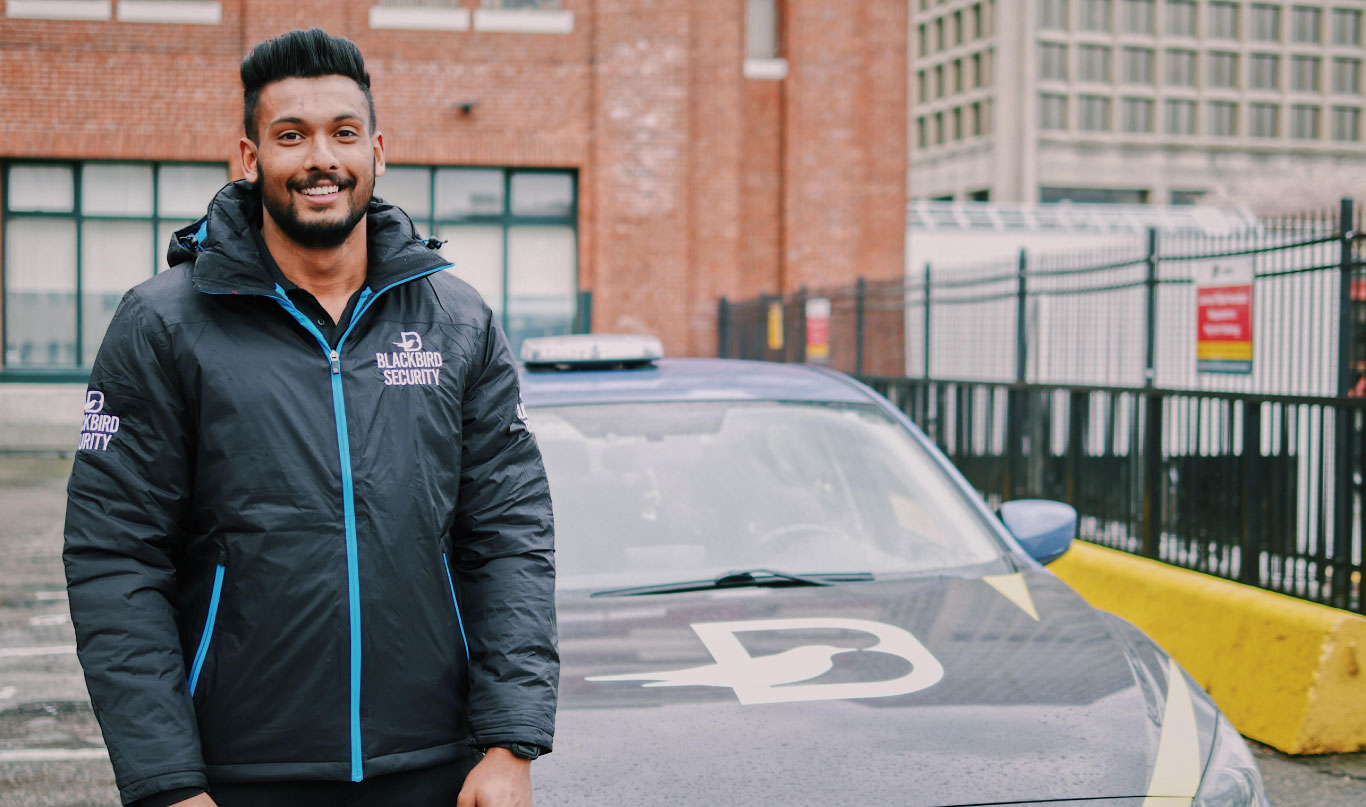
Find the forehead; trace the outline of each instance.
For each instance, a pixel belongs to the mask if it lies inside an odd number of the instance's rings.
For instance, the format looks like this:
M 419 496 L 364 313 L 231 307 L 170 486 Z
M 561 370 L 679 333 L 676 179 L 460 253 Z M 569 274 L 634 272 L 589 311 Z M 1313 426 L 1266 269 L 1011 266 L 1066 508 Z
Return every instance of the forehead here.
M 267 126 L 279 118 L 295 118 L 306 121 L 331 121 L 343 115 L 354 116 L 363 122 L 368 120 L 368 104 L 363 90 L 359 84 L 346 76 L 330 75 L 310 78 L 291 77 L 265 85 L 261 91 L 258 102 L 258 122 Z

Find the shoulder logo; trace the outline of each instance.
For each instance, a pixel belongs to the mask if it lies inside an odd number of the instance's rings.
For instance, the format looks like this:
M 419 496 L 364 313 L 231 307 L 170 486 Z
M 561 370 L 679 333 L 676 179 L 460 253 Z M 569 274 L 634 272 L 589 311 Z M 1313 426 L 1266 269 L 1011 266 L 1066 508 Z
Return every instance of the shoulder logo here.
M 421 351 L 422 347 L 422 338 L 417 332 L 405 331 L 400 333 L 400 341 L 392 343 L 405 352 L 412 352 Z
M 103 393 L 97 390 L 88 390 L 84 410 L 78 450 L 93 450 L 106 451 L 110 441 L 120 428 L 120 419 L 116 416 L 104 413 L 105 397 Z
M 424 351 L 422 336 L 416 331 L 401 331 L 398 340 L 391 343 L 398 351 L 376 353 L 376 363 L 382 374 L 383 383 L 387 386 L 435 386 L 439 384 L 443 357 L 439 351 Z

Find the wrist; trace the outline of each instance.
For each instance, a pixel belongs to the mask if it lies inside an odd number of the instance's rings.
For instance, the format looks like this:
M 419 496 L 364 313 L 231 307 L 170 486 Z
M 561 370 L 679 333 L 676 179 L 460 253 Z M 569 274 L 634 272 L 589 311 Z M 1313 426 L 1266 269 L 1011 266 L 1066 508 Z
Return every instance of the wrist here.
M 538 746 L 525 743 L 508 742 L 489 745 L 484 748 L 484 753 L 487 755 L 497 752 L 522 761 L 529 762 L 541 755 L 542 749 Z

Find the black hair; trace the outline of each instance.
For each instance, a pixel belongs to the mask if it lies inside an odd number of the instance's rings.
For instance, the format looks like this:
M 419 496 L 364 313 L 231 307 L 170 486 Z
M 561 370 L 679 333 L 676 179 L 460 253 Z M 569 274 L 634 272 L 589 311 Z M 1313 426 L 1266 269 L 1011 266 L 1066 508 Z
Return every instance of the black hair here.
M 371 82 L 360 49 L 348 38 L 332 36 L 318 27 L 306 30 L 295 30 L 258 43 L 241 64 L 240 73 L 244 91 L 243 125 L 246 136 L 255 142 L 257 138 L 255 117 L 262 89 L 269 84 L 288 78 L 309 78 L 337 75 L 352 79 L 363 91 L 369 106 L 369 127 L 373 131 L 376 123 L 375 110 L 370 87 Z

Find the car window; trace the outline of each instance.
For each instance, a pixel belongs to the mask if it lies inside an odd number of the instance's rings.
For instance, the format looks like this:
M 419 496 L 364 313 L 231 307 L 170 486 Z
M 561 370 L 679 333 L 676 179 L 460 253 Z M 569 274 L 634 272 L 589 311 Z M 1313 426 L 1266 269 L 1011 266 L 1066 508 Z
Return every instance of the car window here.
M 709 577 L 737 569 L 772 568 L 788 572 L 918 572 L 978 564 L 999 558 L 1002 550 L 953 482 L 903 426 L 873 406 L 774 402 L 659 402 L 535 408 L 528 415 L 543 453 L 554 505 L 559 586 L 568 589 L 631 585 Z

